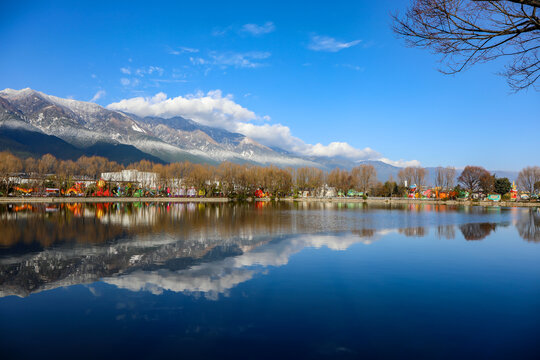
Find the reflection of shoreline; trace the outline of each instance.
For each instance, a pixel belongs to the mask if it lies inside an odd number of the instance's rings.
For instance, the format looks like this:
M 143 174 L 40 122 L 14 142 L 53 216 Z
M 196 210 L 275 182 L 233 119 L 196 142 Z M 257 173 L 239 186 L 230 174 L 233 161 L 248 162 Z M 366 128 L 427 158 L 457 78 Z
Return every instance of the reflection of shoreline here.
M 261 272 L 260 268 L 285 265 L 290 255 L 306 247 L 327 247 L 334 250 L 343 250 L 358 242 L 368 244 L 388 234 L 422 237 L 431 233 L 440 238 L 453 239 L 459 229 L 466 240 L 479 240 L 487 237 L 499 226 L 508 226 L 512 219 L 521 236 L 528 241 L 537 241 L 540 227 L 539 213 L 520 211 L 491 212 L 480 209 L 448 209 L 426 212 L 408 208 L 367 207 L 363 204 L 267 204 L 262 208 L 253 205 L 217 204 L 83 204 L 75 205 L 57 204 L 56 211 L 48 212 L 42 205 L 3 212 L 0 206 L 0 227 L 2 231 L 0 254 L 0 296 L 15 295 L 22 296 L 63 286 L 92 283 L 103 278 L 123 288 L 145 290 L 157 293 L 165 290 L 193 292 L 201 292 L 210 297 L 226 292 L 238 283 L 246 281 Z M 475 218 L 475 223 L 461 223 Z M 492 218 L 499 222 L 488 222 Z
M 138 234 L 162 233 L 181 238 L 192 236 L 207 237 L 254 236 L 261 234 L 311 233 L 325 231 L 350 231 L 362 229 L 375 229 L 389 226 L 375 216 L 377 211 L 389 211 L 396 212 L 396 221 L 390 226 L 396 228 L 421 228 L 425 223 L 424 216 L 436 213 L 438 218 L 443 219 L 439 225 L 455 224 L 462 223 L 461 214 L 482 215 L 490 215 L 494 209 L 422 205 L 370 205 L 363 203 L 299 203 L 283 202 L 248 204 L 218 203 L 159 203 L 137 202 L 135 203 L 97 203 L 0 205 L 0 226 L 3 235 L 0 239 L 0 257 L 3 249 L 21 245 L 29 247 L 48 247 L 64 243 L 76 243 L 99 244 Z M 496 214 L 509 213 L 509 209 L 497 209 Z M 282 216 L 276 212 L 284 211 L 295 216 Z M 415 232 L 421 236 L 421 229 Z M 477 222 L 487 222 L 478 218 Z
M 200 203 L 224 203 L 229 202 L 228 198 L 221 197 L 211 198 L 185 197 L 149 197 L 141 198 L 133 197 L 129 198 L 117 197 L 0 197 L 0 204 L 45 204 L 78 203 L 126 203 L 149 202 L 160 203 L 158 202 L 179 203 L 187 203 L 191 202 Z
M 281 202 L 316 203 L 350 203 L 383 204 L 396 205 L 400 204 L 438 206 L 462 206 L 491 207 L 498 208 L 502 207 L 525 208 L 536 208 L 540 207 L 540 203 L 536 202 L 525 202 L 503 201 L 499 202 L 485 201 L 451 200 L 415 199 L 403 198 L 370 198 L 366 199 L 354 198 L 337 198 L 302 198 L 298 199 L 290 198 L 284 198 L 277 200 Z M 60 197 L 56 198 L 46 197 L 0 197 L 0 204 L 43 203 L 88 203 L 119 202 L 123 203 L 144 202 L 186 203 L 190 202 L 201 203 L 221 203 L 232 202 L 227 198 L 222 197 L 206 198 L 191 198 L 159 197 L 137 198 L 107 197 Z

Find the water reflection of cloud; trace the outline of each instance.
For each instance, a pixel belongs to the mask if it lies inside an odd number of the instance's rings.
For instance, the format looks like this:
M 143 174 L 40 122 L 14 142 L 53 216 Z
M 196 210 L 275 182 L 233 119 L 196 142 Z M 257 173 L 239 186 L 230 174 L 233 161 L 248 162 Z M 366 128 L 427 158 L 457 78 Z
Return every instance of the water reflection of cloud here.
M 203 293 L 207 298 L 216 299 L 219 294 L 225 294 L 234 287 L 253 278 L 256 274 L 263 274 L 268 267 L 279 267 L 287 264 L 291 256 L 307 247 L 318 248 L 326 247 L 332 250 L 339 251 L 348 249 L 351 245 L 363 242 L 373 236 L 370 232 L 370 237 L 364 237 L 353 234 L 337 235 L 308 235 L 296 236 L 278 241 L 274 241 L 238 256 L 232 257 L 219 261 L 200 264 L 184 270 L 172 271 L 165 269 L 150 271 L 137 270 L 131 273 L 104 279 L 105 282 L 127 290 L 136 291 L 148 291 L 154 294 L 160 294 L 165 291 L 192 293 Z

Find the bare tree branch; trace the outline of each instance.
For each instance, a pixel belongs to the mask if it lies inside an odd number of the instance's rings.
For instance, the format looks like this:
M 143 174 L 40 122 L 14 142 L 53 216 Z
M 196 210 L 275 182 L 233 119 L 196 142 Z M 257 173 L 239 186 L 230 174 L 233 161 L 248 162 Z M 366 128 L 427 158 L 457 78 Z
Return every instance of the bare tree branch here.
M 442 56 L 441 61 L 444 64 L 440 71 L 446 74 L 455 74 L 477 63 L 490 61 L 502 57 L 512 58 L 503 73 L 512 89 L 516 91 L 535 86 L 540 74 L 540 19 L 536 12 L 540 7 L 540 0 L 412 0 L 411 6 L 403 16 L 393 14 L 394 32 L 404 38 L 409 46 L 427 48 Z

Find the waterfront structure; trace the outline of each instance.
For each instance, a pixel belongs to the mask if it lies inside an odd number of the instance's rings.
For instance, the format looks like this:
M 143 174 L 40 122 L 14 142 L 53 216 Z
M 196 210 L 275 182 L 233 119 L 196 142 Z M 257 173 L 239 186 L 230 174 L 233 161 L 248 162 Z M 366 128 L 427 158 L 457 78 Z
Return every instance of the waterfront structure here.
M 156 188 L 158 181 L 158 174 L 153 172 L 144 172 L 132 169 L 128 170 L 124 170 L 117 172 L 109 172 L 101 173 L 101 179 L 111 182 L 126 182 L 135 183 L 142 187 L 147 188 Z

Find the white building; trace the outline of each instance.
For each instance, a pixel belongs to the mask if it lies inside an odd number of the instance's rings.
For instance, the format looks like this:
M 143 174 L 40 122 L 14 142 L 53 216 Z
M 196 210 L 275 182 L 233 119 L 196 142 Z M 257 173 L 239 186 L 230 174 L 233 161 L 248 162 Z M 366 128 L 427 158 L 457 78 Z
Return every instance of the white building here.
M 158 174 L 151 172 L 143 172 L 136 170 L 123 170 L 119 172 L 107 172 L 101 174 L 101 178 L 106 181 L 117 182 L 125 182 L 138 183 L 141 187 L 150 188 L 156 188 L 158 180 Z

